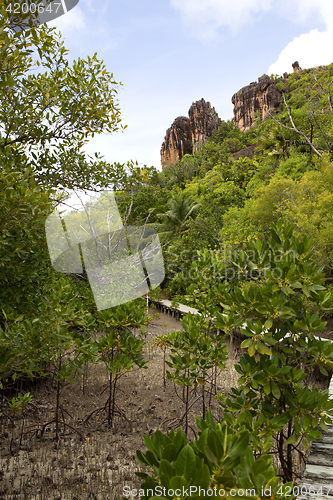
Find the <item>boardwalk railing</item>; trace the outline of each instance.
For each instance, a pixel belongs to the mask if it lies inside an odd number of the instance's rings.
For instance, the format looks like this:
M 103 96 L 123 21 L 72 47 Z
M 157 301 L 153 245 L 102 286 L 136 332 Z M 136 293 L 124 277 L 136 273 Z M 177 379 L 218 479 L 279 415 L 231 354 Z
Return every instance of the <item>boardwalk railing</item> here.
M 177 319 L 181 319 L 185 313 L 186 314 L 190 313 L 193 314 L 199 314 L 199 311 L 197 309 L 193 308 L 180 304 L 179 303 L 177 307 L 172 307 L 171 305 L 171 301 L 167 300 L 153 301 L 149 299 L 150 303 L 155 305 L 157 308 L 163 312 L 168 314 Z

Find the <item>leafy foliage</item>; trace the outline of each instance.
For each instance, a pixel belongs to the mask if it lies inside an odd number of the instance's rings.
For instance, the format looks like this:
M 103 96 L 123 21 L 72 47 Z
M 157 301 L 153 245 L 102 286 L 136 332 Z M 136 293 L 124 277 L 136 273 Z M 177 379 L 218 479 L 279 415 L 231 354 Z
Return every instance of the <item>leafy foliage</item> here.
M 162 214 L 156 214 L 162 219 L 161 230 L 160 234 L 166 237 L 174 233 L 179 233 L 183 231 L 190 218 L 194 216 L 200 206 L 199 203 L 190 196 L 185 193 L 177 193 L 172 195 L 169 201 L 169 210 Z
M 51 192 L 44 190 L 37 185 L 29 167 L 23 172 L 17 171 L 9 160 L 0 170 L 0 261 L 1 285 L 0 297 L 1 309 L 8 314 L 15 311 L 17 315 L 22 312 L 26 314 L 34 312 L 41 297 L 40 290 L 42 283 L 49 280 L 52 273 L 48 269 L 49 263 L 46 249 L 43 222 L 45 218 L 51 210 L 52 206 L 50 199 Z
M 90 350 L 89 333 L 95 326 L 96 308 L 84 275 L 69 279 L 52 270 L 45 237 L 45 219 L 64 196 L 58 193 L 65 189 L 74 188 L 99 190 L 104 186 L 143 185 L 152 176 L 152 169 L 142 170 L 134 163 L 109 165 L 98 153 L 91 159 L 81 149 L 94 134 L 105 132 L 112 133 L 124 128 L 121 124 L 119 107 L 116 97 L 119 86 L 97 55 L 69 63 L 61 36 L 45 25 L 38 26 L 32 15 L 10 13 L 7 0 L 1 5 L 0 28 L 0 238 L 0 273 L 2 286 L 0 293 L 0 377 L 7 382 L 18 377 L 44 376 L 52 363 L 55 376 L 60 385 L 65 380 L 69 380 L 80 367 L 70 364 L 65 353 L 74 351 L 78 363 L 83 349 Z M 72 332 L 75 328 L 85 332 L 86 342 Z
M 274 498 L 279 499 L 286 498 L 287 489 L 279 487 L 279 480 L 274 469 L 271 465 L 271 456 L 263 454 L 259 460 L 255 460 L 252 449 L 249 445 L 249 433 L 243 426 L 236 435 L 227 422 L 215 424 L 212 412 L 208 411 L 206 419 L 196 420 L 200 430 L 199 438 L 187 445 L 186 435 L 179 428 L 176 434 L 173 429 L 168 436 L 163 434 L 158 429 L 151 437 L 143 435 L 147 450 L 144 454 L 139 450 L 136 455 L 138 462 L 151 471 L 151 475 L 144 473 L 137 473 L 144 481 L 139 492 L 143 499 L 154 499 L 164 495 L 160 498 L 172 500 L 176 498 L 184 499 L 188 498 L 201 499 L 205 493 L 211 497 L 215 492 L 209 493 L 205 490 L 215 490 L 221 499 L 243 498 L 245 489 L 248 497 L 254 500 Z
M 12 22 L 24 21 L 24 14 L 17 14 L 15 21 L 3 4 L 0 21 L 1 37 L 0 56 L 2 63 L 0 67 L 0 126 L 1 130 L 0 147 L 0 158 L 12 157 L 17 169 L 25 170 L 28 165 L 33 170 L 37 183 L 53 187 L 86 188 L 109 185 L 111 182 L 118 181 L 125 176 L 125 167 L 117 164 L 113 167 L 105 162 L 97 153 L 94 159 L 87 156 L 80 150 L 89 138 L 104 131 L 111 133 L 121 129 L 120 113 L 116 98 L 118 85 L 96 54 L 86 60 L 80 58 L 70 66 L 66 58 L 68 52 L 64 47 L 61 37 L 45 25 L 28 29 L 24 31 L 11 31 Z
M 175 371 L 167 371 L 167 378 L 173 381 L 178 385 L 185 386 L 186 390 L 185 395 L 185 432 L 187 435 L 188 429 L 188 413 L 190 406 L 190 388 L 197 388 L 200 384 L 202 388 L 202 395 L 203 419 L 206 414 L 205 390 L 208 383 L 208 372 L 214 368 L 224 369 L 225 365 L 224 362 L 226 359 L 226 347 L 223 339 L 210 331 L 209 321 L 203 316 L 199 318 L 188 313 L 182 321 L 183 331 L 174 332 L 167 337 L 166 343 L 170 348 L 169 360 L 165 363 Z
M 251 433 L 254 448 L 261 453 L 269 451 L 272 445 L 272 437 L 276 440 L 285 481 L 293 480 L 292 450 L 302 454 L 298 447 L 301 442 L 307 447 L 308 442 L 318 437 L 317 424 L 326 430 L 333 412 L 333 402 L 328 399 L 328 390 L 321 393 L 314 387 L 309 387 L 309 377 L 316 365 L 325 376 L 333 366 L 333 347 L 331 342 L 315 338 L 314 333 L 325 329 L 325 323 L 321 321 L 318 310 L 324 311 L 329 307 L 330 297 L 324 286 L 324 274 L 312 259 L 312 245 L 305 235 L 302 240 L 293 236 L 293 225 L 280 219 L 276 225 L 272 225 L 268 241 L 263 243 L 259 240 L 248 242 L 244 249 L 231 255 L 231 269 L 247 281 L 241 288 L 228 279 L 228 268 L 222 266 L 218 253 L 210 252 L 211 268 L 221 265 L 220 274 L 225 279 L 219 288 L 220 296 L 216 296 L 216 290 L 210 295 L 209 286 L 202 286 L 200 281 L 193 286 L 204 301 L 211 300 L 210 313 L 216 327 L 229 333 L 232 328 L 239 327 L 247 339 L 240 345 L 248 351 L 241 359 L 236 369 L 241 376 L 239 380 L 240 388 L 234 390 L 230 397 L 220 395 L 225 419 L 236 428 L 246 424 Z M 201 256 L 196 264 L 199 273 L 209 265 L 207 256 Z M 222 305 L 224 309 L 224 315 L 217 309 Z M 312 314 L 310 310 L 315 306 L 317 311 Z

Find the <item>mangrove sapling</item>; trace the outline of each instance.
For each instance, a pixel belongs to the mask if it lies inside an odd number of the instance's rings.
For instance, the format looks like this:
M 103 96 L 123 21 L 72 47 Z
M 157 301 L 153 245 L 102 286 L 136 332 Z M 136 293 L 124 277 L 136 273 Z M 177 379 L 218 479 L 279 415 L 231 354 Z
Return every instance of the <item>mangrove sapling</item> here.
M 204 320 L 196 315 L 187 314 L 182 321 L 183 331 L 174 332 L 168 336 L 168 341 L 171 348 L 170 360 L 166 362 L 169 367 L 174 369 L 174 372 L 167 371 L 167 378 L 173 380 L 176 384 L 184 387 L 184 395 L 185 411 L 179 422 L 180 426 L 184 417 L 185 419 L 185 433 L 187 434 L 189 425 L 188 422 L 188 413 L 194 402 L 190 402 L 190 387 L 194 388 L 195 392 L 195 401 L 202 398 L 203 402 L 203 418 L 205 418 L 206 410 L 204 385 L 208 377 L 208 373 L 214 366 L 218 366 L 222 370 L 225 366 L 224 362 L 227 357 L 226 350 L 226 346 L 223 338 L 214 334 L 207 335 Z M 199 385 L 202 385 L 203 389 L 201 396 L 197 397 L 196 390 Z
M 168 346 L 170 346 L 169 342 L 168 337 L 167 335 L 160 335 L 160 336 L 154 338 L 154 347 L 155 345 L 163 349 L 163 382 L 164 390 L 165 392 L 166 384 L 166 350 Z
M 88 376 L 88 369 L 89 363 L 98 363 L 98 349 L 90 333 L 82 332 L 73 332 L 73 337 L 75 341 L 75 356 L 80 358 L 83 364 L 82 379 L 82 391 L 84 395 L 85 393 Z
M 191 265 L 191 271 L 196 278 L 186 290 L 187 293 L 186 298 L 187 303 L 194 306 L 201 314 L 196 316 L 196 320 L 200 327 L 204 337 L 214 337 L 214 341 L 222 344 L 228 338 L 233 339 L 233 332 L 236 327 L 242 324 L 242 319 L 238 317 L 226 318 L 222 329 L 215 324 L 216 317 L 221 314 L 223 307 L 221 300 L 229 286 L 226 277 L 228 273 L 226 269 L 226 256 L 221 253 L 207 249 L 198 251 L 198 258 Z M 212 394 L 216 392 L 217 367 L 219 362 L 217 355 L 216 362 L 211 365 L 211 370 L 209 398 L 209 405 L 210 407 Z M 206 405 L 205 397 L 207 391 L 205 386 L 208 379 L 206 375 L 202 385 L 202 396 L 203 418 L 205 417 Z M 209 342 L 206 347 L 202 346 L 206 350 Z
M 21 447 L 24 430 L 24 426 L 25 420 L 24 413 L 23 411 L 25 406 L 29 405 L 31 401 L 32 397 L 29 393 L 24 394 L 18 393 L 18 398 L 13 397 L 12 400 L 8 404 L 9 409 L 12 419 L 12 435 L 10 445 L 10 451 L 13 456 Z M 22 414 L 22 424 L 20 438 L 19 446 L 14 450 L 14 426 L 15 428 L 14 421 L 16 414 Z
M 95 342 L 96 351 L 99 358 L 105 363 L 109 378 L 108 384 L 109 390 L 108 398 L 104 406 L 95 410 L 86 419 L 87 422 L 94 413 L 95 417 L 100 412 L 107 411 L 107 418 L 102 423 L 107 419 L 110 428 L 114 428 L 114 418 L 116 413 L 122 418 L 126 416 L 116 403 L 116 392 L 117 384 L 121 376 L 127 372 L 132 370 L 135 366 L 139 368 L 145 368 L 147 363 L 142 356 L 142 352 L 144 341 L 134 336 L 131 330 L 134 328 L 141 328 L 145 322 L 145 314 L 143 305 L 144 301 L 139 299 L 135 301 L 126 303 L 114 308 L 101 311 L 98 312 L 97 319 L 100 327 L 104 333 Z
M 46 428 L 53 423 L 55 424 L 55 433 L 56 441 L 59 443 L 61 439 L 60 432 L 60 426 L 67 427 L 79 434 L 81 440 L 84 440 L 82 433 L 77 429 L 65 421 L 65 413 L 71 417 L 71 416 L 68 412 L 60 403 L 61 390 L 66 382 L 73 383 L 77 381 L 74 377 L 77 373 L 81 374 L 83 361 L 78 358 L 72 360 L 68 358 L 68 354 L 63 355 L 60 351 L 58 357 L 53 363 L 53 371 L 54 379 L 56 382 L 56 402 L 54 414 L 54 418 L 50 421 L 44 424 L 42 427 L 40 436 L 42 437 Z
M 62 388 L 66 382 L 73 383 L 77 374 L 81 376 L 83 360 L 75 342 L 75 332 L 70 332 L 71 324 L 80 324 L 83 329 L 87 326 L 91 326 L 91 316 L 82 309 L 82 305 L 74 293 L 71 284 L 63 278 L 55 282 L 50 294 L 44 299 L 43 306 L 43 316 L 40 315 L 36 323 L 44 334 L 44 344 L 47 349 L 49 370 L 56 383 L 56 400 L 54 418 L 50 421 L 44 424 L 41 429 L 41 437 L 44 433 L 47 426 L 55 424 L 56 441 L 60 442 L 60 426 L 67 427 L 78 433 L 83 441 L 83 436 L 81 432 L 65 421 L 65 413 L 69 414 L 60 403 L 61 392 Z
M 117 384 L 122 375 L 133 369 L 134 365 L 139 368 L 145 368 L 147 363 L 142 357 L 142 350 L 144 341 L 138 339 L 130 332 L 126 330 L 124 331 L 111 331 L 108 335 L 103 335 L 95 342 L 98 349 L 100 360 L 105 363 L 107 372 L 109 373 L 109 391 L 108 398 L 104 406 L 94 411 L 93 413 L 100 411 L 107 411 L 107 417 L 108 427 L 114 429 L 114 420 L 117 412 L 121 417 L 126 416 L 116 403 L 116 394 Z M 90 418 L 92 414 L 90 414 L 86 420 Z

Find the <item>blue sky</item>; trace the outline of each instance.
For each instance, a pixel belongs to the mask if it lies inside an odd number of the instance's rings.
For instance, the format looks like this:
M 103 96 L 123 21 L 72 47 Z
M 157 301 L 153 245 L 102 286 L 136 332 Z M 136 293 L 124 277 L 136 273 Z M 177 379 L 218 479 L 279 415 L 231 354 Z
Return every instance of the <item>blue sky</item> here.
M 115 80 L 123 83 L 118 95 L 123 123 L 128 125 L 127 130 L 111 135 L 102 135 L 93 139 L 85 149 L 90 153 L 98 151 L 110 162 L 125 162 L 132 159 L 140 163 L 160 169 L 160 150 L 166 130 L 177 116 L 186 115 L 192 102 L 203 98 L 212 103 L 221 119 L 226 120 L 233 117 L 232 95 L 242 87 L 256 80 L 263 74 L 282 74 L 286 71 L 292 72 L 291 64 L 297 59 L 303 68 L 333 63 L 333 0 L 80 0 L 79 4 L 68 13 L 49 24 L 58 28 L 64 36 L 70 60 L 96 53 L 114 75 Z

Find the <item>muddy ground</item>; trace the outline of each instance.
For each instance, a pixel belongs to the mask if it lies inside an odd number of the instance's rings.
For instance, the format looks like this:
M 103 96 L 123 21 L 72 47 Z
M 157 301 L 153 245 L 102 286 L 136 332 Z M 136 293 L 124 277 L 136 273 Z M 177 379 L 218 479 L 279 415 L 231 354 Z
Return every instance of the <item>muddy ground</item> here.
M 15 418 L 14 427 L 5 417 L 0 420 L 0 499 L 13 500 L 109 500 L 123 497 L 123 487 L 139 488 L 141 482 L 135 475 L 135 471 L 143 470 L 134 459 L 137 448 L 145 451 L 142 433 L 152 434 L 157 428 L 167 432 L 169 425 L 176 426 L 184 412 L 184 404 L 181 398 L 181 389 L 167 380 L 165 386 L 163 379 L 163 349 L 154 345 L 154 339 L 159 335 L 181 329 L 181 322 L 161 312 L 148 328 L 144 354 L 149 361 L 147 369 L 130 372 L 121 378 L 117 395 L 118 413 L 116 419 L 116 430 L 108 429 L 105 412 L 97 411 L 86 421 L 87 417 L 95 410 L 104 406 L 107 399 L 107 387 L 108 375 L 103 364 L 89 366 L 84 391 L 81 380 L 64 388 L 61 397 L 66 421 L 79 430 L 84 439 L 68 428 L 63 432 L 60 444 L 56 443 L 53 426 L 47 427 L 42 438 L 34 431 L 53 418 L 55 402 L 55 386 L 52 380 L 42 381 L 28 389 L 33 396 L 32 403 L 24 414 Z M 233 344 L 228 344 L 229 358 L 224 371 L 219 374 L 217 381 L 218 391 L 225 392 L 237 384 L 238 375 L 234 368 L 241 352 L 235 339 Z M 202 407 L 199 401 L 191 410 L 191 424 L 195 432 L 195 414 L 201 415 Z M 333 340 L 333 321 L 323 335 Z M 219 418 L 220 413 L 217 401 L 211 400 L 214 413 Z M 151 317 L 157 310 L 150 310 Z M 23 439 L 20 438 L 23 424 Z M 194 437 L 191 430 L 188 437 Z

